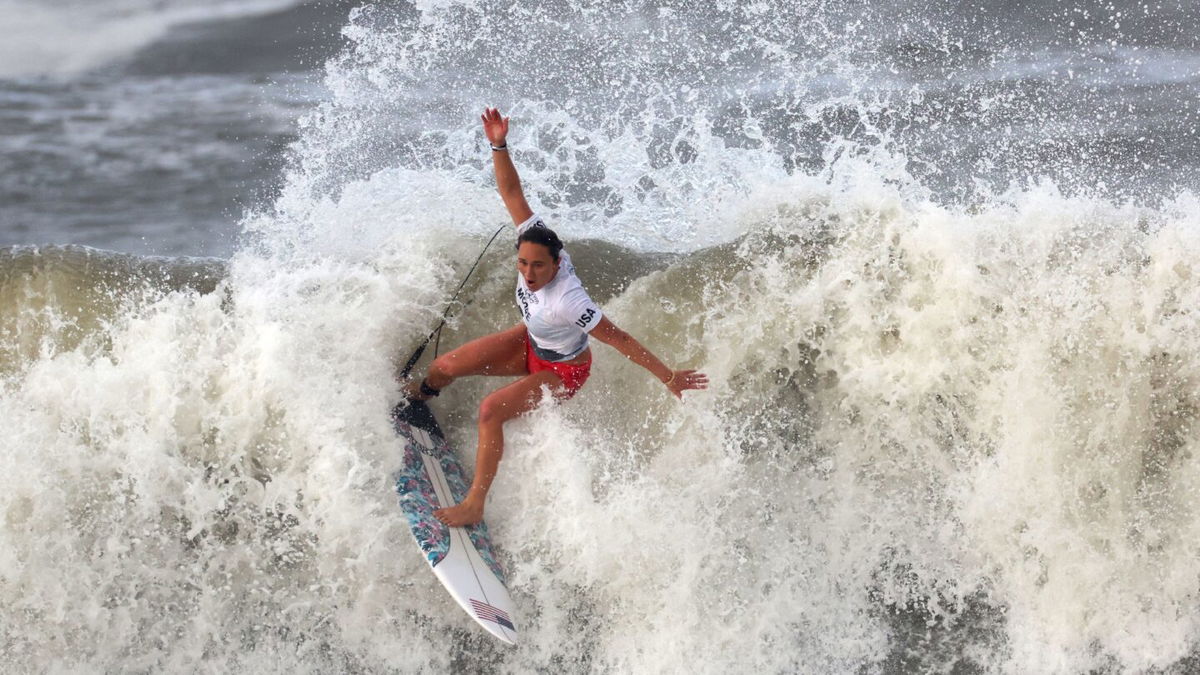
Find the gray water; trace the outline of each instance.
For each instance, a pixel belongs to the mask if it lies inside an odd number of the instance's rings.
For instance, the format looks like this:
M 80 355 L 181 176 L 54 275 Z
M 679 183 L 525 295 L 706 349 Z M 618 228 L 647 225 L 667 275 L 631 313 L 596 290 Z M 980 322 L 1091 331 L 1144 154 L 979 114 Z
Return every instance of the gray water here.
M 0 202 L 0 467 L 0 651 L 12 670 L 283 672 L 1191 672 L 1197 661 L 1200 327 L 1199 54 L 1194 3 L 982 2 L 545 3 L 265 4 L 108 0 L 53 10 L 0 8 L 60 38 L 0 54 Z M 577 398 L 512 423 L 487 514 L 518 609 L 522 645 L 511 650 L 482 635 L 436 583 L 399 517 L 390 480 L 400 454 L 386 414 L 398 398 L 395 369 L 434 325 L 477 251 L 505 220 L 476 116 L 488 104 L 513 115 L 510 143 L 532 203 L 560 232 L 604 313 L 673 365 L 704 369 L 713 386 L 678 403 L 639 368 L 597 345 L 593 378 Z M 443 336 L 443 348 L 513 324 L 511 251 L 504 239 L 485 256 Z M 496 382 L 461 381 L 434 405 L 463 460 L 472 458 L 477 402 Z
M 14 3 L 1 8 L 0 24 L 9 26 L 8 46 L 0 52 L 0 244 L 78 244 L 130 252 L 166 255 L 230 255 L 237 246 L 238 221 L 249 208 L 269 203 L 278 189 L 289 146 L 296 138 L 296 119 L 327 94 L 321 83 L 323 63 L 341 47 L 340 28 L 349 10 L 346 2 L 296 3 L 161 3 L 111 0 L 43 7 L 43 3 Z M 96 33 L 104 48 L 88 43 L 85 36 Z M 21 43 L 31 33 L 38 36 L 35 45 Z

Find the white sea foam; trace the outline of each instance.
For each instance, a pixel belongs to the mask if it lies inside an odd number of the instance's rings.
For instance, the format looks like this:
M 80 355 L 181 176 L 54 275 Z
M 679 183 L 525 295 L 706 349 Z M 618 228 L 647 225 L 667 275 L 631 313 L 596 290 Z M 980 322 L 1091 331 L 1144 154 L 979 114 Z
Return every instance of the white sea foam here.
M 388 478 L 400 456 L 386 413 L 397 397 L 393 368 L 435 323 L 446 297 L 490 231 L 505 222 L 473 118 L 431 125 L 440 110 L 397 113 L 387 97 L 439 57 L 404 49 L 359 15 L 355 50 L 330 70 L 331 101 L 307 119 L 296 165 L 274 210 L 247 220 L 249 239 L 216 292 L 121 291 L 103 322 L 82 322 L 69 285 L 51 286 L 37 270 L 6 278 L 0 302 L 39 337 L 5 355 L 0 444 L 0 635 L 7 662 L 22 670 L 661 672 L 833 672 L 976 669 L 995 673 L 1165 669 L 1196 650 L 1196 440 L 1200 354 L 1200 199 L 1185 191 L 1152 208 L 1063 191 L 1037 180 L 971 204 L 937 203 L 882 131 L 822 144 L 820 172 L 789 170 L 778 147 L 730 142 L 714 131 L 720 100 L 681 105 L 688 93 L 655 84 L 642 90 L 643 114 L 614 124 L 560 98 L 515 106 L 514 152 L 536 205 L 561 224 L 582 277 L 625 280 L 601 299 L 607 315 L 671 363 L 707 370 L 713 387 L 678 403 L 646 373 L 599 345 L 591 382 L 574 401 L 508 424 L 506 453 L 487 512 L 520 614 L 522 645 L 509 650 L 480 633 L 434 580 L 402 522 Z M 443 347 L 514 323 L 511 260 L 504 241 L 479 269 Z M 451 386 L 433 405 L 466 462 L 472 458 L 475 407 L 492 383 L 476 379 Z M 851 97 L 796 105 L 796 124 L 872 107 Z M 412 115 L 422 118 L 407 156 L 391 144 Z M 469 28 L 425 16 L 435 36 Z M 628 114 L 633 95 L 614 93 L 614 106 Z
M 883 662 L 906 645 L 899 616 L 930 623 L 925 665 L 968 659 L 989 670 L 1073 672 L 1116 662 L 1133 669 L 1165 666 L 1190 653 L 1196 618 L 1190 609 L 1196 573 L 1194 438 L 1200 332 L 1189 313 L 1200 299 L 1200 229 L 1190 197 L 1159 213 L 1064 196 L 1047 187 L 1011 195 L 1008 202 L 973 214 L 907 200 L 883 182 L 834 188 L 821 179 L 792 178 L 761 186 L 735 220 L 747 235 L 736 245 L 698 251 L 605 301 L 606 313 L 673 363 L 704 367 L 714 387 L 679 404 L 636 367 L 599 346 L 593 379 L 577 400 L 508 425 L 508 450 L 488 512 L 525 628 L 522 647 L 504 651 L 479 635 L 434 582 L 398 515 L 388 479 L 399 452 L 386 420 L 395 361 L 429 323 L 454 274 L 442 264 L 481 241 L 450 229 L 406 229 L 412 204 L 357 187 L 320 211 L 328 230 L 306 256 L 238 255 L 223 286 L 208 296 L 176 291 L 124 312 L 98 343 L 56 353 L 50 343 L 4 389 L 4 554 L 5 642 L 10 662 L 29 668 L 183 668 L 199 662 L 241 671 L 266 658 L 287 669 L 447 667 L 498 659 L 505 669 L 763 671 L 807 669 L 834 673 Z M 506 255 L 491 258 L 449 344 L 513 322 Z M 469 461 L 474 409 L 489 383 L 475 380 L 450 387 L 435 406 Z M 437 204 L 454 179 L 410 175 Z M 582 275 L 605 262 L 576 252 Z

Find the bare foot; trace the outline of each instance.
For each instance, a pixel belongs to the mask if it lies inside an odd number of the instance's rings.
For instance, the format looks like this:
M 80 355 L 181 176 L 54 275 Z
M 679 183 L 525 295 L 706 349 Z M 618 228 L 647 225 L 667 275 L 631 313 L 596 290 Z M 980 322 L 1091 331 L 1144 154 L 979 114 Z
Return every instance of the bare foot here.
M 455 506 L 436 510 L 433 515 L 448 526 L 455 527 L 473 525 L 482 521 L 484 509 L 482 503 L 468 499 Z

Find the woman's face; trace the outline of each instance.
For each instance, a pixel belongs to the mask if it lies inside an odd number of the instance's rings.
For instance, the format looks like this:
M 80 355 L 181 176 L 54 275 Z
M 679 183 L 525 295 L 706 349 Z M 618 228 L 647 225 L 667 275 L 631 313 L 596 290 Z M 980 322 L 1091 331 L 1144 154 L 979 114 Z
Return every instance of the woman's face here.
M 540 290 L 553 280 L 557 272 L 557 265 L 551 256 L 548 248 L 541 244 L 526 241 L 520 243 L 517 253 L 517 266 L 528 287 L 532 291 Z

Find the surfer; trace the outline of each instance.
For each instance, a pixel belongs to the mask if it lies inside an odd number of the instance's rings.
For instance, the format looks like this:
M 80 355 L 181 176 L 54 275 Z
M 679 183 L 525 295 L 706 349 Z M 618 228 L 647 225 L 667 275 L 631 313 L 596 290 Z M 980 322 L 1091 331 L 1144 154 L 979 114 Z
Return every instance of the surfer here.
M 589 335 L 611 346 L 655 376 L 679 399 L 686 390 L 705 389 L 708 379 L 702 372 L 670 369 L 634 338 L 615 325 L 588 296 L 559 237 L 535 214 L 527 203 L 506 142 L 509 120 L 492 107 L 481 115 L 484 132 L 490 142 L 498 191 L 517 229 L 517 302 L 523 320 L 509 329 L 473 340 L 433 360 L 424 379 L 410 381 L 405 387 L 405 396 L 412 400 L 428 400 L 456 379 L 469 375 L 522 376 L 517 380 L 490 393 L 481 401 L 478 419 L 478 445 L 474 478 L 465 500 L 455 506 L 436 510 L 434 516 L 450 526 L 463 526 L 481 522 L 488 491 L 497 472 L 503 449 L 503 423 L 537 407 L 544 385 L 558 401 L 573 397 L 589 377 L 592 359 L 589 343 Z

